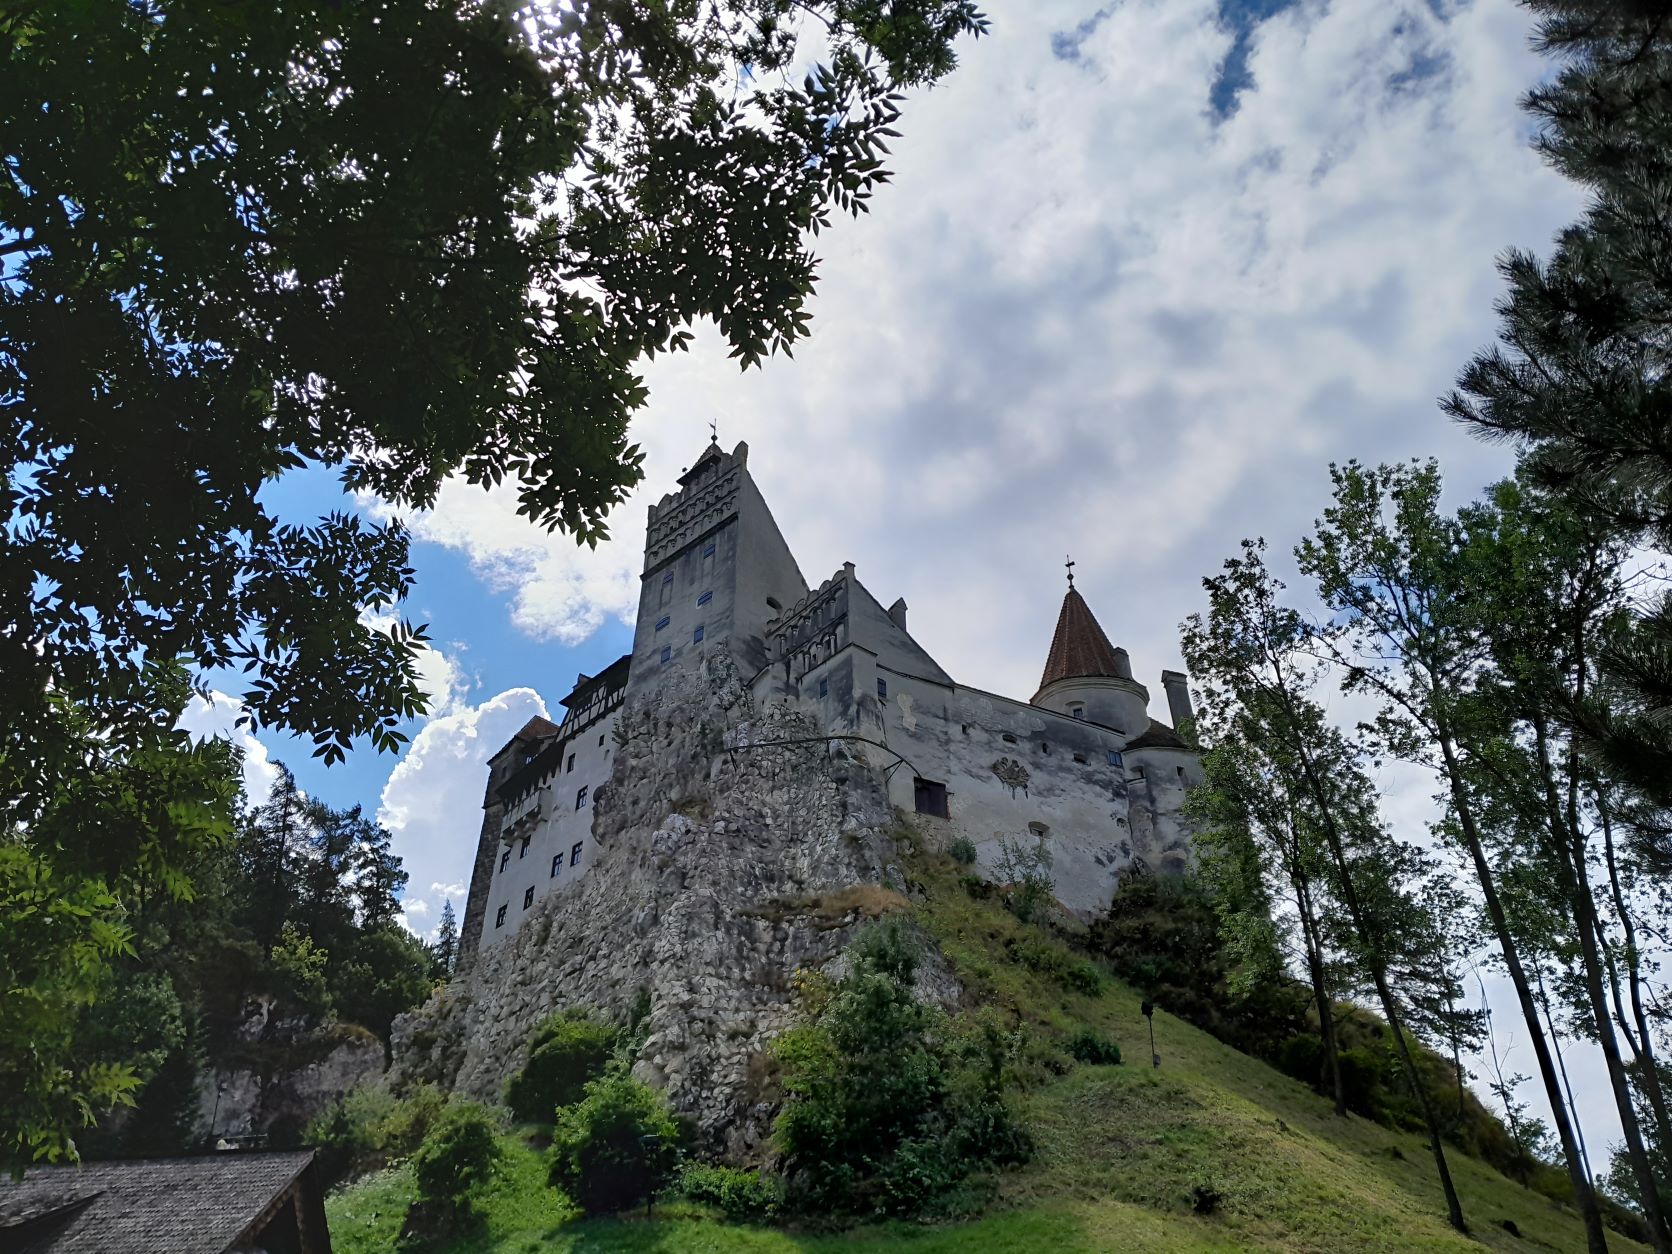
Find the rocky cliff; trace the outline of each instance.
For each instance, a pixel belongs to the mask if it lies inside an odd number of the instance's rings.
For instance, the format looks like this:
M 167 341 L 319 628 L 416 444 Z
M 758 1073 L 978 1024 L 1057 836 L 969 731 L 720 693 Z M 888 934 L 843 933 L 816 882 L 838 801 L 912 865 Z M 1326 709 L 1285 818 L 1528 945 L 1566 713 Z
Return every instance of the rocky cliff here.
M 905 904 L 890 813 L 878 774 L 850 743 L 827 740 L 808 716 L 779 707 L 757 710 L 728 656 L 718 651 L 669 674 L 653 695 L 622 711 L 612 776 L 595 800 L 593 867 L 582 881 L 535 904 L 512 937 L 479 953 L 472 969 L 394 1027 L 394 1082 L 430 1081 L 486 1099 L 498 1099 L 504 1079 L 521 1065 L 530 1028 L 552 1009 L 586 1005 L 622 1021 L 648 996 L 648 1035 L 634 1070 L 666 1091 L 675 1108 L 695 1117 L 707 1145 L 736 1158 L 752 1158 L 761 1145 L 769 1115 L 764 1048 L 792 1019 L 792 978 L 797 969 L 825 967 L 838 957 L 858 922 Z

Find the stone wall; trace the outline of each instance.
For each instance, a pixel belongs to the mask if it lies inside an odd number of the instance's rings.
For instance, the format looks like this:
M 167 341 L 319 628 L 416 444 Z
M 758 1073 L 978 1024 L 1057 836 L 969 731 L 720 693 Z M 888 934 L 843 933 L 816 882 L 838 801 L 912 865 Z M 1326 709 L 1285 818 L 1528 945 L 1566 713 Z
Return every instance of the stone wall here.
M 633 695 L 621 713 L 612 776 L 595 802 L 595 861 L 584 883 L 536 903 L 513 937 L 479 954 L 474 968 L 394 1027 L 394 1082 L 430 1081 L 486 1099 L 498 1099 L 506 1077 L 521 1066 L 531 1027 L 555 1008 L 586 1005 L 624 1021 L 643 993 L 648 995 L 647 1037 L 635 1073 L 666 1091 L 675 1108 L 695 1117 L 707 1146 L 741 1160 L 759 1154 L 771 1112 L 763 1089 L 765 1047 L 793 1018 L 793 973 L 835 960 L 860 920 L 904 903 L 887 799 L 879 775 L 843 743 L 827 741 L 810 715 L 783 707 L 756 708 L 723 644 L 669 667 L 656 689 Z

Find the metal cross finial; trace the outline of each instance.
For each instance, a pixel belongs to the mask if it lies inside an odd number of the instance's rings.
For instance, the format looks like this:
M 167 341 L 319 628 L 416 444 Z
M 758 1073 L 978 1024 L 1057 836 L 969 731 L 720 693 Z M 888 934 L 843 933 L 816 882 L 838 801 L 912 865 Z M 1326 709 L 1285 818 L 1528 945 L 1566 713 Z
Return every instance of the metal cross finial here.
M 1065 567 L 1067 571 L 1068 584 L 1072 589 L 1074 582 L 1073 568 L 1077 563 L 1069 556 L 1065 562 Z

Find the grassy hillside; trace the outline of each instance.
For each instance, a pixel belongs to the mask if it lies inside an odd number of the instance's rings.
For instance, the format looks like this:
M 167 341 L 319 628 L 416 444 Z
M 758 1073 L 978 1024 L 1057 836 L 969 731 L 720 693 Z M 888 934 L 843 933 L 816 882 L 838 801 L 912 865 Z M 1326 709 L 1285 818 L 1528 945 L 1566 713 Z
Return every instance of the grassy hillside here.
M 900 1250 L 923 1254 L 977 1249 L 995 1254 L 1192 1250 L 1379 1251 L 1480 1249 L 1448 1228 L 1430 1157 L 1420 1137 L 1395 1133 L 1358 1117 L 1336 1119 L 1326 1101 L 1295 1081 L 1163 1012 L 1154 1017 L 1159 1069 L 1147 1065 L 1148 1037 L 1136 992 L 1114 981 L 1096 996 L 1073 992 L 1008 958 L 1005 941 L 1041 937 L 993 903 L 970 899 L 948 863 L 918 868 L 928 892 L 916 915 L 939 940 L 974 999 L 1020 1016 L 1049 1037 L 1093 1025 L 1123 1043 L 1127 1060 L 1122 1066 L 1080 1067 L 1041 1083 L 1019 1099 L 1039 1149 L 1033 1164 L 993 1180 L 994 1195 L 980 1219 L 936 1227 L 891 1225 L 832 1236 L 733 1226 L 686 1202 L 659 1206 L 654 1220 L 578 1221 L 563 1196 L 545 1187 L 539 1156 L 510 1136 L 510 1171 L 486 1201 L 488 1230 L 459 1251 L 655 1251 L 659 1253 Z M 1451 1165 L 1476 1242 L 1504 1251 L 1584 1250 L 1582 1230 L 1571 1212 L 1455 1151 Z M 336 1195 L 327 1204 L 337 1254 L 391 1250 L 412 1188 L 398 1167 Z M 1220 1195 L 1213 1214 L 1195 1214 L 1192 1198 L 1199 1189 Z M 1610 1233 L 1611 1249 L 1643 1249 Z

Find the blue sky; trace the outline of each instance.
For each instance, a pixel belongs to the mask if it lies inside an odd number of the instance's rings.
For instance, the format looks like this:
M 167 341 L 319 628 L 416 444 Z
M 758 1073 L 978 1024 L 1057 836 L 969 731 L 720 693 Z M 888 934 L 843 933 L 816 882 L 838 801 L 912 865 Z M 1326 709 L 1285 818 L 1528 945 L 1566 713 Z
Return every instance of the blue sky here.
M 887 186 L 868 215 L 825 234 L 812 341 L 758 371 L 740 374 L 713 335 L 645 369 L 652 399 L 632 433 L 647 451 L 647 484 L 611 522 L 618 539 L 589 552 L 519 521 L 509 492 L 448 483 L 432 513 L 412 519 L 418 591 L 405 613 L 432 626 L 425 676 L 437 704 L 398 759 L 364 750 L 330 770 L 278 736 L 251 743 L 251 778 L 260 781 L 263 755 L 285 758 L 311 794 L 379 812 L 412 874 L 408 922 L 427 931 L 448 895 L 460 906 L 475 846 L 485 758 L 523 722 L 626 649 L 646 510 L 720 425 L 722 444 L 748 439 L 752 469 L 810 581 L 850 560 L 883 603 L 906 596 L 915 636 L 963 682 L 1025 697 L 1034 689 L 1061 598 L 1063 554 L 1073 552 L 1079 588 L 1153 690 L 1162 668 L 1179 666 L 1177 624 L 1199 606 L 1199 582 L 1246 536 L 1267 536 L 1279 561 L 1324 506 L 1330 460 L 1440 457 L 1456 504 L 1510 469 L 1506 452 L 1481 446 L 1443 419 L 1433 404 L 1471 353 L 1494 334 L 1495 256 L 1511 245 L 1542 251 L 1580 200 L 1529 151 L 1517 99 L 1546 68 L 1527 48 L 1528 16 L 1508 0 L 1045 0 L 993 8 L 993 36 L 969 47 L 950 82 L 907 100 Z M 1419 834 L 1431 815 L 1432 780 L 1391 768 L 1381 781 L 1392 822 Z M 297 517 L 349 505 L 386 517 L 380 503 L 346 501 L 327 472 L 285 482 L 273 498 Z M 1580 1058 L 1581 1104 L 1594 1145 L 1615 1135 L 1598 1069 Z M 193 725 L 227 726 L 226 707 Z M 1510 1066 L 1533 1071 L 1524 1042 Z

